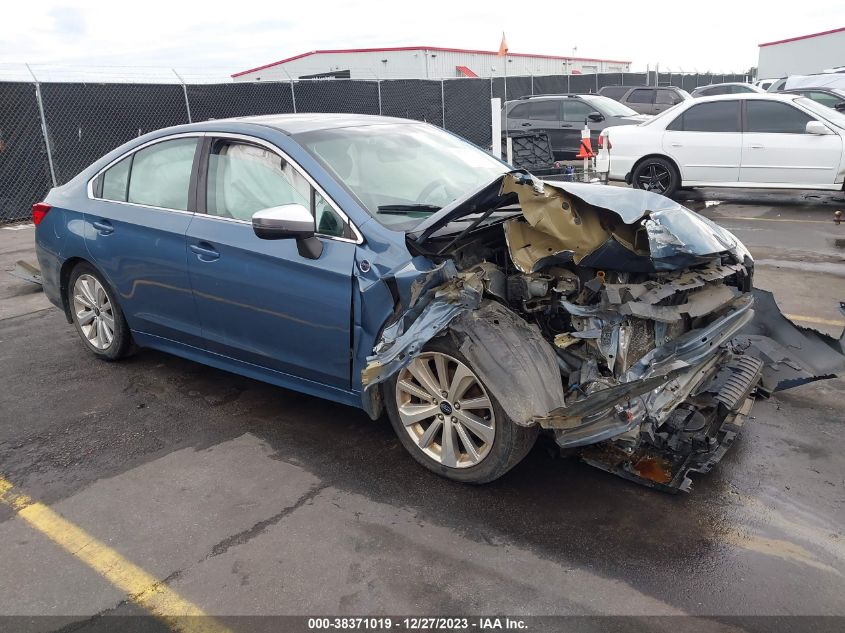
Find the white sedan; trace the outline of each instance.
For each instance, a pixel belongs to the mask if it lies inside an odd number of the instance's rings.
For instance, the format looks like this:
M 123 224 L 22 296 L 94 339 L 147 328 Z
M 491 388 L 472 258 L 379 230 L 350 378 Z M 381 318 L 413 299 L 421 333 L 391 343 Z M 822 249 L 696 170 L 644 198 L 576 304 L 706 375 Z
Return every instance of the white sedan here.
M 845 115 L 802 96 L 749 93 L 707 97 L 686 101 L 639 125 L 606 128 L 600 136 L 599 146 L 609 150 L 611 180 L 622 180 L 638 188 L 669 195 L 682 186 L 843 190 L 845 167 L 843 140 L 845 133 Z

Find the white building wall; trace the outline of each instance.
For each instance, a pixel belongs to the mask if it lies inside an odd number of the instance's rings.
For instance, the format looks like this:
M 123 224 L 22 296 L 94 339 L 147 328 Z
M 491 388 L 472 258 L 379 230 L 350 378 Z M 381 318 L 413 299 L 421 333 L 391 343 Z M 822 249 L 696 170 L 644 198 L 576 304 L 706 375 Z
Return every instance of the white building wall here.
M 794 74 L 811 74 L 820 72 L 828 68 L 845 65 L 845 31 L 838 32 L 760 47 L 759 54 L 757 77 L 762 78 L 777 78 Z
M 447 51 L 426 49 L 413 50 L 333 53 L 316 53 L 234 77 L 234 81 L 284 81 L 307 75 L 337 71 L 349 70 L 353 79 L 429 79 L 452 78 L 459 76 L 456 66 L 466 66 L 480 77 L 503 76 L 507 59 L 507 76 L 608 72 L 628 72 L 630 63 L 601 60 L 561 59 L 529 56 L 514 56 L 500 57 L 495 54 Z

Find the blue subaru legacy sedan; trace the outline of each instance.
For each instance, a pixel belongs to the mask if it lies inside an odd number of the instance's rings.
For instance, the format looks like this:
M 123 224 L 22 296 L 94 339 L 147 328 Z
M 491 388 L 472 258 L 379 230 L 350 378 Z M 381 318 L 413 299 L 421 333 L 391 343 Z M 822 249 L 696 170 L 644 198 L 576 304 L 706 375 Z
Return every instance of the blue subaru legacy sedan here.
M 724 453 L 747 418 L 755 395 L 829 375 L 843 366 L 842 342 L 793 327 L 779 312 L 770 295 L 752 290 L 753 261 L 744 246 L 730 233 L 663 196 L 618 187 L 542 181 L 506 165 L 458 137 L 425 123 L 382 117 L 330 114 L 297 114 L 212 121 L 155 131 L 115 149 L 33 207 L 38 257 L 46 294 L 77 330 L 85 347 L 98 358 L 115 361 L 144 346 L 365 410 L 374 420 L 386 412 L 402 444 L 425 468 L 458 481 L 483 483 L 503 475 L 526 455 L 541 432 L 603 470 L 667 491 L 688 490 L 690 472 L 706 472 Z

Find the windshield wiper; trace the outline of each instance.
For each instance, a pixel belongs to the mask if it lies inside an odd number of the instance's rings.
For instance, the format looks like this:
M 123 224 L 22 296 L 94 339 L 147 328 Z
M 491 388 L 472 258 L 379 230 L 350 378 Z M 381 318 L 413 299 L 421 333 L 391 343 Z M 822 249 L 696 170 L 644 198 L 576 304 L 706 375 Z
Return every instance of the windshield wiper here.
M 441 210 L 440 206 L 428 204 L 387 204 L 378 206 L 378 212 L 386 214 L 397 214 L 402 215 L 413 212 L 427 212 L 431 213 Z

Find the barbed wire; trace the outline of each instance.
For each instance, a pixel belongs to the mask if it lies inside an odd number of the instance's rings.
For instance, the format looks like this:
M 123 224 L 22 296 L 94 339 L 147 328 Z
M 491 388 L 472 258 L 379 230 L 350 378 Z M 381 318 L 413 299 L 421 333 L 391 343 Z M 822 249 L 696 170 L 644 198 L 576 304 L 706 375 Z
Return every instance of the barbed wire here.
M 82 66 L 61 64 L 0 62 L 0 81 L 11 82 L 45 82 L 115 83 L 204 84 L 228 83 L 238 80 L 232 76 L 245 69 L 225 66 L 166 66 L 90 65 Z M 411 79 L 405 71 L 380 68 L 356 69 L 353 79 L 371 80 Z M 657 72 L 661 75 L 675 74 L 747 75 L 747 69 L 742 71 L 701 71 L 661 65 L 657 68 L 649 67 L 644 70 L 625 72 Z M 297 76 L 291 76 L 283 65 L 278 67 L 284 74 L 277 78 L 263 81 L 295 81 L 304 80 L 303 75 L 311 75 L 329 72 L 323 64 L 300 68 Z M 546 76 L 549 72 L 529 72 L 512 75 L 508 78 Z M 426 77 L 433 80 L 462 78 L 451 75 Z M 491 78 L 501 80 L 505 75 L 498 73 Z M 610 72 L 582 74 L 613 74 Z

